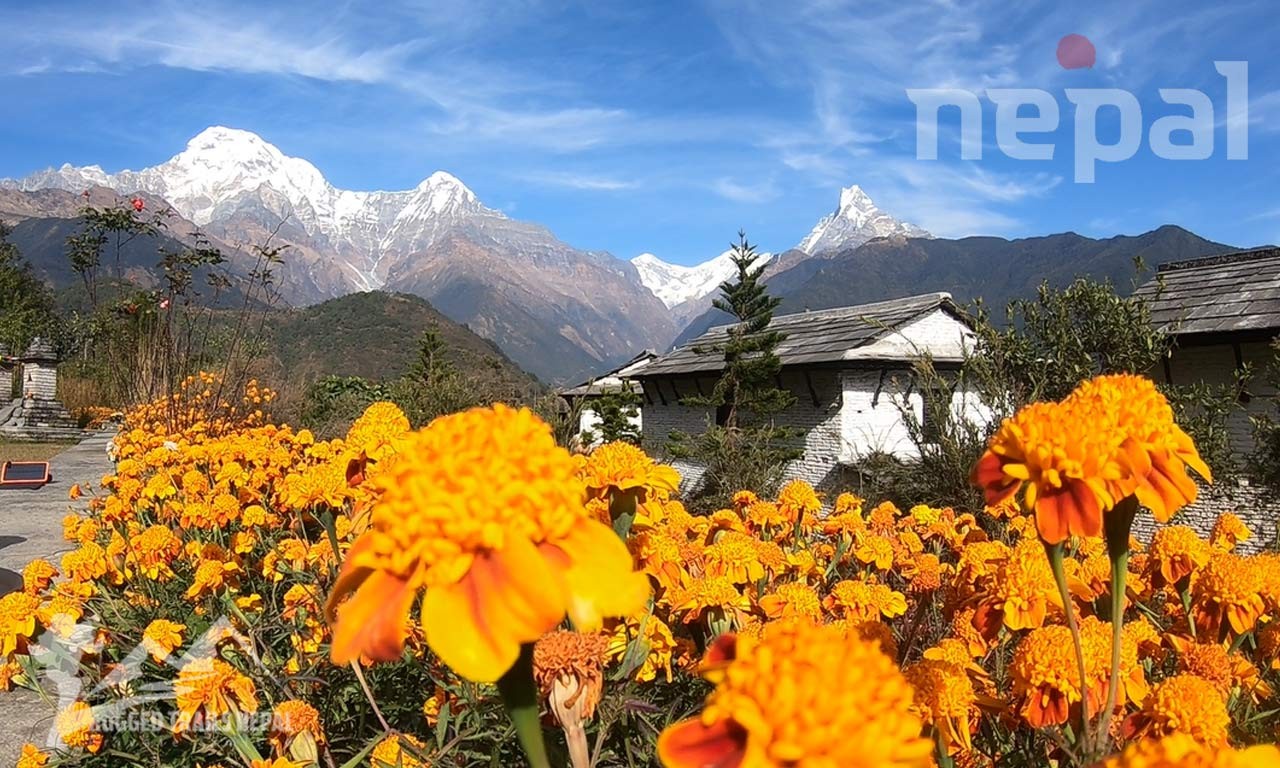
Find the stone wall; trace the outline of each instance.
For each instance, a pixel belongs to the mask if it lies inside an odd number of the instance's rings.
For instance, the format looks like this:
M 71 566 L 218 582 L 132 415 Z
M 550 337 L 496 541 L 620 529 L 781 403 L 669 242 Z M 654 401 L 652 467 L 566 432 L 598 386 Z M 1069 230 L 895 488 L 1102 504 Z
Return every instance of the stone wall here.
M 1177 513 L 1169 523 L 1190 526 L 1203 536 L 1208 537 L 1219 515 L 1229 512 L 1238 515 L 1253 533 L 1252 539 L 1239 545 L 1238 552 L 1247 553 L 1272 548 L 1277 536 L 1277 523 L 1280 519 L 1280 496 L 1265 486 L 1242 481 L 1217 484 L 1210 486 L 1201 485 L 1198 501 Z M 1145 511 L 1135 519 L 1134 533 L 1143 543 L 1148 542 L 1158 525 Z

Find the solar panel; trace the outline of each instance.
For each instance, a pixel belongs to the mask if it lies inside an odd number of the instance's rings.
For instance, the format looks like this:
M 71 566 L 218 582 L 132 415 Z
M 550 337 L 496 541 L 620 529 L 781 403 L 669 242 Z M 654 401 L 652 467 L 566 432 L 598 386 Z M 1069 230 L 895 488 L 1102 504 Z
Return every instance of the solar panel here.
M 0 466 L 0 487 L 38 487 L 48 483 L 51 479 L 48 462 L 15 462 L 9 461 Z

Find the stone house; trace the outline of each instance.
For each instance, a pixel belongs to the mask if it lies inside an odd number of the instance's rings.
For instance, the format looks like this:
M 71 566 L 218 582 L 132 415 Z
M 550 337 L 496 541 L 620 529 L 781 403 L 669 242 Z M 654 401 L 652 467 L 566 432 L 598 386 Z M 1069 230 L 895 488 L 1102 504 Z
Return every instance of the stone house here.
M 941 417 L 926 411 L 926 400 L 917 388 L 912 365 L 927 354 L 941 372 L 958 368 L 974 338 L 971 326 L 946 293 L 934 293 L 869 304 L 775 316 L 770 327 L 787 335 L 776 351 L 783 366 L 777 384 L 795 394 L 795 404 L 775 418 L 775 423 L 796 429 L 802 436 L 804 454 L 787 468 L 787 477 L 804 479 L 823 489 L 838 485 L 841 470 L 876 452 L 909 460 L 919 454 L 908 427 L 908 413 L 927 431 Z M 631 374 L 643 390 L 643 435 L 646 448 L 661 454 L 673 430 L 696 433 L 725 416 L 716 409 L 684 405 L 683 398 L 710 392 L 723 367 L 723 353 L 714 348 L 726 339 L 730 325 L 714 327 L 698 338 L 658 358 Z M 989 419 L 989 413 L 973 392 L 956 391 L 949 405 L 954 413 L 976 419 Z M 675 460 L 688 489 L 696 487 L 704 468 Z
M 1207 384 L 1237 386 L 1240 407 L 1229 417 L 1228 428 L 1233 451 L 1243 457 L 1254 448 L 1251 419 L 1275 407 L 1276 392 L 1266 373 L 1276 357 L 1269 344 L 1280 334 L 1280 248 L 1270 247 L 1163 264 L 1154 277 L 1134 293 L 1148 301 L 1154 323 L 1172 335 L 1176 345 L 1159 370 L 1149 373 L 1154 380 L 1176 385 Z M 1269 490 L 1242 480 L 1230 484 L 1220 483 L 1203 489 L 1201 500 L 1185 511 L 1182 521 L 1207 532 L 1219 512 L 1232 511 L 1242 516 L 1258 536 L 1255 545 L 1266 544 L 1275 537 L 1280 507 Z
M 592 404 L 605 395 L 620 392 L 625 387 L 638 395 L 642 392 L 640 384 L 632 378 L 637 373 L 658 356 L 654 351 L 646 350 L 622 365 L 606 373 L 573 387 L 564 389 L 559 392 L 560 397 L 564 399 L 570 408 L 578 410 L 578 435 L 593 432 L 601 421 Z M 630 420 L 639 432 L 642 428 L 642 408 L 637 408 L 637 414 Z

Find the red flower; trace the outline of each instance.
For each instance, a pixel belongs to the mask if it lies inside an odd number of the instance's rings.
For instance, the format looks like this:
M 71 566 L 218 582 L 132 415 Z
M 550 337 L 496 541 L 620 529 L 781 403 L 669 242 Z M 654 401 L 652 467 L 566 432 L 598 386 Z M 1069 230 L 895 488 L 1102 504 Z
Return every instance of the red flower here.
M 145 202 L 142 198 L 138 197 L 131 198 L 131 204 L 133 208 L 136 212 L 142 212 L 145 207 Z

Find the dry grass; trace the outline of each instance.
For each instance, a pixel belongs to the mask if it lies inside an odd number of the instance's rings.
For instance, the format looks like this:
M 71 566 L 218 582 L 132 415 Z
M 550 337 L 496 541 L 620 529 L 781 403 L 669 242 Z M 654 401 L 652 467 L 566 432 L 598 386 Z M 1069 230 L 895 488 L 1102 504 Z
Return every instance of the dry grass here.
M 0 463 L 7 461 L 46 461 L 76 444 L 73 442 L 17 442 L 5 440 L 0 440 Z

